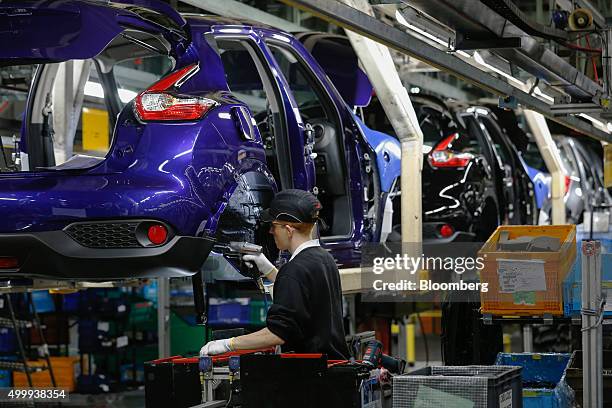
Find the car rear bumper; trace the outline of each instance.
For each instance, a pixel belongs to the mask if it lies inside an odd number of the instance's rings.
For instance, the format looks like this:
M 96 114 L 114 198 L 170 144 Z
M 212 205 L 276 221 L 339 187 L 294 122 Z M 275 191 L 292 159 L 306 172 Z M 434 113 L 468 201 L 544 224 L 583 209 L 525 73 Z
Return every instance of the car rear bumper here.
M 437 245 L 458 242 L 472 242 L 475 240 L 476 234 L 468 232 L 460 231 L 456 231 L 454 234 L 447 238 L 431 237 L 424 237 L 423 242 L 425 244 L 433 244 Z
M 471 232 L 462 231 L 461 229 L 456 229 L 452 235 L 448 237 L 442 237 L 439 232 L 439 226 L 449 223 L 443 222 L 423 222 L 423 244 L 445 244 L 457 242 L 472 242 L 475 240 L 476 234 Z M 453 225 L 454 228 L 457 228 L 457 225 Z
M 0 268 L 0 279 L 4 277 L 26 277 L 97 281 L 133 278 L 170 277 L 190 276 L 198 271 L 211 251 L 214 241 L 209 238 L 201 238 L 185 236 L 174 236 L 165 244 L 157 247 L 117 248 L 88 248 L 78 243 L 65 232 L 60 230 L 34 233 L 8 233 L 0 234 L 0 257 L 16 257 L 19 265 L 15 268 Z

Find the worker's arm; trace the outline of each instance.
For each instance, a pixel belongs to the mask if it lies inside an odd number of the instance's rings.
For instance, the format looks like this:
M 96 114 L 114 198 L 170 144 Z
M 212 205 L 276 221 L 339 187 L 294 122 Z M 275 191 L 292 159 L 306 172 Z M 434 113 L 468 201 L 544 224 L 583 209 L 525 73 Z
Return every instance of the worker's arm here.
M 249 350 L 273 347 L 284 344 L 284 340 L 273 333 L 267 328 L 265 328 L 254 333 L 249 334 L 228 339 L 216 340 L 208 342 L 200 351 L 200 356 L 209 355 L 216 355 L 236 350 L 242 350 L 247 349 Z
M 278 274 L 278 269 L 274 268 L 273 270 L 266 275 L 265 276 L 266 278 L 272 282 L 275 282 L 277 274 Z
M 273 347 L 284 344 L 284 340 L 272 333 L 267 327 L 256 332 L 241 336 L 235 337 L 231 343 L 233 350 L 242 350 L 247 349 L 249 350 Z

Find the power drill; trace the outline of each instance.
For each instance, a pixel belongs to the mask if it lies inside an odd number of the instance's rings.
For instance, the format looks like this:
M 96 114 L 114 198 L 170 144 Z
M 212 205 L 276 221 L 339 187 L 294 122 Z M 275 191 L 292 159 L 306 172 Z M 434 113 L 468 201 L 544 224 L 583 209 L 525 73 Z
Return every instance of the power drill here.
M 227 249 L 231 252 L 243 255 L 249 254 L 250 255 L 257 255 L 263 253 L 263 248 L 262 246 L 247 242 L 236 241 L 232 241 L 227 245 Z M 263 294 L 265 294 L 265 289 L 262 278 L 260 273 L 256 269 L 256 272 L 250 276 L 255 280 L 258 287 Z
M 377 340 L 372 340 L 367 343 L 363 358 L 363 362 L 375 368 L 383 366 L 382 367 L 395 374 L 400 374 L 404 372 L 406 363 L 404 360 L 383 354 L 383 346 L 381 342 Z

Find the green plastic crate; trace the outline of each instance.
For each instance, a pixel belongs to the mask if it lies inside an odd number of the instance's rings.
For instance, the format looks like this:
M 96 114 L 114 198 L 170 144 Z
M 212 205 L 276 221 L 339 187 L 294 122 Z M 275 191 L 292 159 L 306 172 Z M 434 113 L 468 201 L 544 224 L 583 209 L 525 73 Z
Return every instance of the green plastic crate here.
M 267 307 L 265 302 L 261 300 L 251 300 L 249 304 L 250 310 L 250 323 L 254 325 L 265 325 L 266 323 L 267 312 L 269 308 L 269 303 Z

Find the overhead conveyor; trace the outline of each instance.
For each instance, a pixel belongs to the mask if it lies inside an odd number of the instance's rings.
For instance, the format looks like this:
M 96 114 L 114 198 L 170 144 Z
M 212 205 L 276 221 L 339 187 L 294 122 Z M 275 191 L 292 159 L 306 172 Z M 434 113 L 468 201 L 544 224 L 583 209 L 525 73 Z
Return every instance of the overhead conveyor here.
M 562 44 L 567 44 L 567 32 L 529 22 L 511 1 L 499 0 L 484 0 L 480 2 L 471 0 L 412 0 L 410 6 L 430 15 L 455 31 L 457 36 L 454 49 L 488 49 L 537 78 L 545 80 L 560 92 L 566 94 L 572 101 L 591 102 L 602 95 L 604 89 L 540 42 L 538 38 L 550 38 Z
M 508 82 L 493 75 L 465 61 L 458 56 L 430 45 L 425 41 L 410 33 L 394 27 L 376 18 L 337 1 L 315 0 L 281 0 L 285 3 L 308 11 L 326 20 L 363 35 L 394 49 L 449 73 L 488 91 L 507 99 L 514 100 L 525 108 L 539 112 L 548 118 L 576 131 L 599 140 L 612 142 L 612 136 L 605 130 L 572 115 L 565 115 L 561 116 L 553 110 L 553 105 L 532 93 L 526 92 Z

